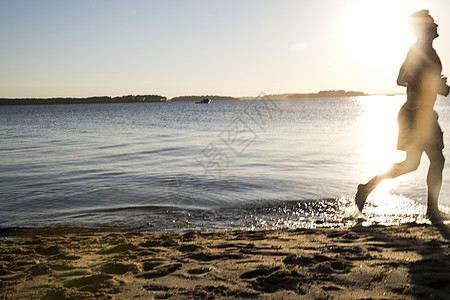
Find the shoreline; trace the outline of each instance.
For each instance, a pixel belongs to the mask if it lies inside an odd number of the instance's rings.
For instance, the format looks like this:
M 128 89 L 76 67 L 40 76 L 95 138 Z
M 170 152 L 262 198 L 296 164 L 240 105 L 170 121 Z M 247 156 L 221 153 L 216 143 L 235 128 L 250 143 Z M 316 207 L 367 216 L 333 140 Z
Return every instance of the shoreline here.
M 50 105 L 73 104 L 103 104 L 126 103 L 152 103 L 175 102 L 197 102 L 205 98 L 215 101 L 230 101 L 253 100 L 270 100 L 274 99 L 281 100 L 290 100 L 322 98 L 335 98 L 350 97 L 369 96 L 363 92 L 339 90 L 324 90 L 316 93 L 290 93 L 266 95 L 266 98 L 261 96 L 253 97 L 238 97 L 218 95 L 186 95 L 169 98 L 165 96 L 152 94 L 146 95 L 106 96 L 74 97 L 64 97 L 34 98 L 27 97 L 19 98 L 0 98 L 0 106 L 31 105 Z
M 168 298 L 173 299 L 256 298 L 261 299 L 336 298 L 347 299 L 370 298 L 393 298 L 412 299 L 423 298 L 444 299 L 450 292 L 450 226 L 445 224 L 435 225 L 410 223 L 396 226 L 371 225 L 367 227 L 263 230 L 251 231 L 198 231 L 142 233 L 129 231 L 103 232 L 94 229 L 82 228 L 80 232 L 61 230 L 34 231 L 32 236 L 16 235 L 9 239 L 4 232 L 0 233 L 0 299 L 28 298 L 61 299 L 82 299 L 86 298 L 109 299 L 129 299 Z

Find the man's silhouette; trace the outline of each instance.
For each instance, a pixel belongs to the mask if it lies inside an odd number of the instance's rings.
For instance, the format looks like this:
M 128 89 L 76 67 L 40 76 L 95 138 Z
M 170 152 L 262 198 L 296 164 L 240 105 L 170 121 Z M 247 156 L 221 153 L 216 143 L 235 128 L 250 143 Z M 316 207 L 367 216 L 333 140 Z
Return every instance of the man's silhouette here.
M 405 61 L 401 67 L 396 84 L 407 87 L 407 100 L 401 108 L 398 115 L 399 132 L 397 146 L 398 150 L 406 151 L 406 159 L 391 166 L 387 171 L 372 178 L 367 184 L 359 184 L 355 199 L 358 208 L 361 212 L 368 196 L 383 180 L 397 177 L 416 170 L 420 163 L 422 153 L 425 152 L 429 158 L 430 162 L 427 178 L 428 195 L 427 200 L 427 215 L 432 219 L 438 219 L 443 217 L 438 208 L 438 199 L 442 183 L 442 173 L 445 161 L 442 151 L 444 147 L 442 131 L 437 121 L 439 117 L 433 108 L 438 94 L 445 96 L 449 95 L 449 87 L 446 83 L 448 79 L 441 75 L 442 65 L 440 60 L 432 45 L 434 39 L 438 37 L 437 28 L 438 26 L 430 15 L 428 10 L 420 10 L 409 17 L 410 31 L 417 36 L 417 42 L 410 48 Z

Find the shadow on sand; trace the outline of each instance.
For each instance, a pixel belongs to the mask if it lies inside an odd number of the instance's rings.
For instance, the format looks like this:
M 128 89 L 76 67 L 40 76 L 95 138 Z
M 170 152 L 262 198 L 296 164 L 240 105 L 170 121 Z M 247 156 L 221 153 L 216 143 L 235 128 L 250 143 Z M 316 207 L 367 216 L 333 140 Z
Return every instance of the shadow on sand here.
M 405 229 L 405 235 L 400 234 L 392 230 L 391 227 L 377 226 L 364 227 L 360 226 L 355 226 L 351 230 L 359 236 L 364 235 L 373 248 L 377 248 L 380 253 L 386 251 L 392 251 L 393 255 L 398 255 L 398 259 L 388 264 L 390 270 L 386 270 L 383 279 L 387 285 L 394 283 L 389 281 L 395 281 L 395 276 L 390 276 L 386 274 L 390 273 L 395 274 L 395 270 L 399 268 L 406 268 L 408 276 L 406 281 L 410 284 L 400 288 L 396 287 L 391 290 L 400 296 L 399 297 L 419 299 L 448 299 L 450 292 L 450 229 L 449 225 L 442 223 L 434 223 L 431 225 L 411 223 Z M 427 235 L 433 227 L 437 229 L 441 235 L 443 239 L 432 235 Z M 416 255 L 416 259 L 410 258 Z

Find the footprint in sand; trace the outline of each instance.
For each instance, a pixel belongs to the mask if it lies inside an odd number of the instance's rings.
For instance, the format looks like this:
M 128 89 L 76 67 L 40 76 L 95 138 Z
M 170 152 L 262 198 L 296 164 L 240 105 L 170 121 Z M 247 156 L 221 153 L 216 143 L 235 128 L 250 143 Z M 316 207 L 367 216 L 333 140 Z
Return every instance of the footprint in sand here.
M 196 268 L 188 270 L 187 273 L 191 275 L 203 275 L 212 271 L 212 268 L 210 267 L 203 267 L 201 268 Z
M 77 288 L 82 291 L 95 292 L 102 289 L 106 289 L 118 292 L 120 289 L 120 282 L 116 280 L 111 276 L 106 274 L 96 274 L 94 275 L 88 276 L 72 279 L 65 282 L 63 286 L 67 288 Z
M 327 251 L 335 253 L 348 254 L 360 254 L 364 251 L 363 250 L 361 247 L 357 246 L 346 246 L 332 245 L 334 246 L 326 247 Z
M 253 284 L 254 289 L 269 293 L 272 293 L 282 289 L 286 290 L 290 290 L 294 291 L 299 294 L 305 294 L 305 293 L 301 286 L 301 282 L 303 277 L 302 275 L 295 271 L 284 270 L 280 270 L 265 276 L 258 276 Z
M 72 265 L 68 264 L 64 262 L 60 263 L 59 263 L 51 265 L 51 268 L 56 271 L 66 271 L 75 269 L 76 267 Z
M 120 244 L 111 248 L 106 249 L 98 251 L 97 253 L 100 254 L 110 254 L 124 252 L 129 251 L 133 251 L 137 249 L 137 246 L 129 243 L 124 243 L 126 244 Z
M 232 254 L 228 253 L 220 254 L 213 254 L 206 252 L 200 252 L 198 253 L 194 253 L 190 255 L 190 258 L 201 261 L 209 261 L 221 259 L 242 259 L 244 256 L 240 254 Z
M 155 239 L 149 240 L 145 242 L 139 244 L 140 246 L 148 248 L 155 247 L 173 247 L 178 246 L 178 242 L 173 239 L 167 238 L 166 239 L 162 238 L 163 239 Z
M 160 259 L 150 259 L 143 262 L 143 267 L 144 271 L 148 271 L 152 270 L 156 267 L 161 265 L 165 263 L 165 261 Z
M 353 265 L 349 262 L 344 260 L 337 260 L 324 255 L 316 255 L 312 257 L 305 256 L 305 257 L 293 255 L 288 255 L 282 262 L 287 266 L 309 267 L 309 269 L 315 272 L 319 272 L 324 274 L 339 273 L 345 273 L 349 272 Z
M 194 244 L 187 244 L 179 247 L 179 251 L 184 252 L 193 252 L 197 250 L 198 249 L 203 249 L 202 247 Z
M 35 276 L 44 275 L 52 273 L 52 271 L 48 264 L 37 264 L 33 266 L 29 269 L 29 271 L 31 276 Z
M 178 263 L 174 264 L 164 265 L 156 268 L 151 271 L 142 274 L 136 277 L 148 279 L 166 276 L 167 275 L 176 271 L 182 267 L 182 263 Z
M 353 266 L 350 262 L 344 261 L 328 261 L 324 262 L 321 262 L 314 265 L 314 266 L 310 267 L 310 270 L 316 272 L 324 274 L 341 273 L 348 273 L 352 267 Z
M 57 274 L 57 278 L 59 278 L 68 279 L 65 277 L 72 277 L 81 276 L 92 275 L 93 273 L 94 272 L 90 269 L 73 269 L 73 270 L 62 272 Z
M 255 278 L 255 277 L 268 275 L 280 269 L 280 267 L 273 267 L 271 268 L 267 266 L 261 266 L 256 269 L 242 273 L 240 276 L 240 278 L 245 279 Z
M 101 265 L 100 269 L 103 273 L 110 274 L 123 274 L 127 272 L 131 272 L 136 273 L 140 270 L 138 268 L 136 265 L 132 264 L 115 263 L 111 262 L 112 263 L 108 263 Z
M 40 246 L 35 249 L 36 253 L 47 256 L 51 256 L 56 255 L 61 253 L 61 248 L 57 245 L 53 245 L 55 246 L 45 247 Z
M 302 267 L 306 267 L 314 263 L 314 261 L 312 257 L 301 256 L 293 255 L 288 255 L 283 261 L 284 264 L 287 265 L 294 265 Z
M 147 284 L 149 285 L 144 285 L 143 288 L 149 291 L 167 291 L 170 289 L 167 286 L 154 284 Z

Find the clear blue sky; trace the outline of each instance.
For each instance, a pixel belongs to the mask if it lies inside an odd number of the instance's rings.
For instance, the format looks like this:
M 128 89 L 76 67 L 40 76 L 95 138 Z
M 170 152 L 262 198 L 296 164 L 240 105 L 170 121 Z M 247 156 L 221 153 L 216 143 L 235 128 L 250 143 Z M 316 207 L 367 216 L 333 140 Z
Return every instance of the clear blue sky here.
M 414 39 L 404 25 L 409 14 L 419 9 L 428 8 L 438 23 L 440 36 L 434 43 L 444 65 L 444 73 L 450 74 L 450 0 L 380 0 L 376 1 L 352 0 L 281 0 L 277 1 L 259 0 L 237 1 L 233 0 L 149 1 L 83 1 L 44 1 L 0 0 L 0 97 L 80 97 L 97 95 L 160 94 L 170 97 L 193 94 L 215 94 L 237 96 L 255 96 L 260 93 L 311 92 L 328 89 L 361 90 L 370 93 L 398 92 L 403 90 L 395 86 L 397 71 Z

